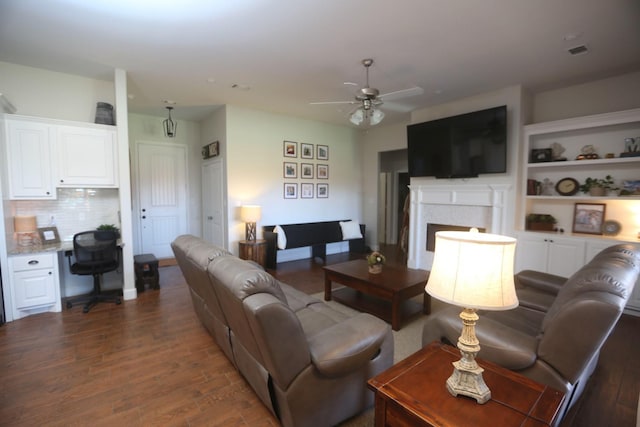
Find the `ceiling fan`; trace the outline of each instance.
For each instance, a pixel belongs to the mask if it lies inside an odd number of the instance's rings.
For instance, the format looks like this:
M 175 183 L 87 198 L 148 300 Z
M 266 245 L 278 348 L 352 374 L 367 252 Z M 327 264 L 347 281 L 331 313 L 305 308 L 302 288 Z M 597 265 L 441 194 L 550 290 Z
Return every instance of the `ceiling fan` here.
M 361 61 L 366 71 L 366 84 L 358 90 L 355 96 L 355 100 L 347 101 L 337 101 L 315 102 L 309 103 L 312 105 L 337 104 L 347 104 L 358 105 L 358 107 L 349 114 L 349 118 L 352 123 L 356 125 L 360 125 L 366 120 L 372 125 L 378 124 L 384 117 L 384 112 L 378 108 L 385 102 L 411 96 L 421 95 L 424 91 L 418 86 L 402 90 L 381 94 L 378 89 L 369 86 L 369 69 L 374 62 L 370 57 Z

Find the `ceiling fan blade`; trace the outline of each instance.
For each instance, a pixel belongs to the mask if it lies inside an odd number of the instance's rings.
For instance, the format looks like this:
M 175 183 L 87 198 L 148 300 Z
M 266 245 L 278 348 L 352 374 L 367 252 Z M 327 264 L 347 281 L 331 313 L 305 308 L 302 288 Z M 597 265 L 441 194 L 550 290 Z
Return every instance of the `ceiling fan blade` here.
M 425 91 L 421 88 L 416 86 L 416 87 L 406 89 L 379 95 L 379 98 L 381 98 L 385 101 L 389 101 L 403 98 L 413 96 L 422 95 Z
M 308 104 L 313 105 L 317 105 L 336 104 L 355 104 L 359 102 L 353 101 L 327 101 L 325 102 L 311 102 Z

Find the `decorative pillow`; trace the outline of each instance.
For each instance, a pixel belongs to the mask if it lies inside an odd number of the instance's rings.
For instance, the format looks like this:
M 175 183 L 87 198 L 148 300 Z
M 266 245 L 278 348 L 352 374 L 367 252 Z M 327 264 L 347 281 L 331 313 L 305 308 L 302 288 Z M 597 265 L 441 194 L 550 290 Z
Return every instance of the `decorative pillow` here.
M 342 231 L 343 240 L 357 239 L 363 237 L 360 228 L 360 224 L 356 221 L 342 221 L 338 224 L 340 224 Z
M 273 232 L 277 233 L 277 245 L 280 250 L 285 249 L 287 244 L 287 240 L 286 235 L 283 229 L 278 225 L 279 226 L 275 226 Z

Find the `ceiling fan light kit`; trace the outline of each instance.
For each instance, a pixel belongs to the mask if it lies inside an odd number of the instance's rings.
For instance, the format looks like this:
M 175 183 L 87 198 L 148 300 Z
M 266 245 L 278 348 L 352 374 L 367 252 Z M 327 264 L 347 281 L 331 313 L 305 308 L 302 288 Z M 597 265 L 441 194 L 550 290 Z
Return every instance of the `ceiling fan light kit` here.
M 358 126 L 364 123 L 368 124 L 372 126 L 379 124 L 385 117 L 385 113 L 379 108 L 383 103 L 383 99 L 396 99 L 411 96 L 420 95 L 424 92 L 422 88 L 416 87 L 411 88 L 380 95 L 379 89 L 369 87 L 369 69 L 375 60 L 368 58 L 361 61 L 366 71 L 366 83 L 364 87 L 360 88 L 353 101 L 341 101 L 313 102 L 310 104 L 351 104 L 359 106 L 349 114 L 349 121 Z M 349 81 L 344 84 L 351 84 Z

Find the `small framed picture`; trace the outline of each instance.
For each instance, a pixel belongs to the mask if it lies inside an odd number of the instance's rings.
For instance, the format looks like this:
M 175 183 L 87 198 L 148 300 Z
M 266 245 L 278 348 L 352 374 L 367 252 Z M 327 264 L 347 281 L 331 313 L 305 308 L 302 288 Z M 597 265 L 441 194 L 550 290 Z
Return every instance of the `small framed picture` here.
M 313 164 L 307 163 L 302 163 L 301 166 L 301 178 L 306 179 L 313 179 L 314 175 L 313 171 L 314 169 Z
M 294 199 L 298 197 L 297 194 L 297 184 L 295 183 L 285 183 L 284 186 L 284 198 L 287 199 Z
M 301 143 L 301 158 L 309 159 L 313 159 L 314 157 L 314 151 L 313 144 Z
M 329 149 L 327 145 L 317 145 L 317 153 L 316 158 L 319 160 L 329 160 Z
M 329 166 L 324 164 L 318 164 L 317 167 L 317 171 L 316 175 L 318 179 L 328 179 L 329 177 Z
M 316 197 L 319 198 L 328 198 L 329 184 L 324 183 L 320 184 L 316 184 Z
M 301 186 L 301 198 L 313 198 L 314 189 L 314 185 L 311 183 L 302 183 Z
M 58 231 L 56 227 L 43 227 L 38 229 L 39 237 L 40 237 L 42 244 L 51 244 L 60 242 Z
M 532 149 L 530 155 L 530 163 L 548 162 L 552 161 L 552 152 L 551 147 L 547 149 Z
M 575 233 L 581 233 L 602 235 L 602 228 L 605 216 L 606 204 L 590 203 L 575 203 L 573 223 L 573 227 L 572 231 Z
M 297 153 L 297 142 L 287 141 L 283 141 L 283 156 L 286 157 L 291 157 L 295 158 L 298 156 Z
M 284 178 L 297 178 L 297 163 L 291 162 L 284 162 L 283 165 L 283 174 Z
M 202 152 L 203 159 L 206 159 L 218 156 L 219 154 L 219 141 L 215 141 L 203 147 Z

